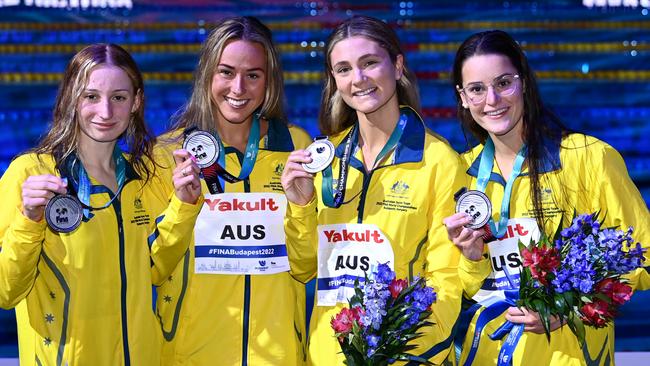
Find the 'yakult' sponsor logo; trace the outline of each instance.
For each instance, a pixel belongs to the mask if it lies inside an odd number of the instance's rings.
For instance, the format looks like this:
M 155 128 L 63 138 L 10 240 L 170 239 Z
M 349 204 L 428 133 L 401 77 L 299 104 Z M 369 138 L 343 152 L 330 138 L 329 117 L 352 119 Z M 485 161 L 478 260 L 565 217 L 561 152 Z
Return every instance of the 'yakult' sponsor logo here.
M 327 243 L 348 242 L 373 242 L 379 244 L 383 243 L 384 239 L 382 238 L 382 234 L 377 230 L 352 231 L 345 229 L 340 230 L 325 230 L 323 231 L 326 237 Z
M 525 227 L 518 223 L 515 223 L 517 224 L 507 226 L 507 229 L 503 237 L 497 240 L 504 240 L 509 238 L 518 237 L 523 237 L 529 234 L 529 229 L 528 231 Z
M 263 198 L 253 201 L 242 200 L 235 198 L 229 200 L 225 200 L 220 198 L 205 198 L 205 202 L 211 211 L 219 211 L 223 212 L 236 211 L 277 211 L 279 207 L 273 198 Z

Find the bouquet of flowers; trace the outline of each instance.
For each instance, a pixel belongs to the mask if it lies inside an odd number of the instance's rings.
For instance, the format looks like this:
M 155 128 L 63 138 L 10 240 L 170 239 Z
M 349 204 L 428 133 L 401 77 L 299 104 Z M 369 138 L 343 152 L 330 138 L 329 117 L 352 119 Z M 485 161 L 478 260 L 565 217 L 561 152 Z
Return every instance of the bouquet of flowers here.
M 603 228 L 597 213 L 579 215 L 573 219 L 571 226 L 558 232 L 552 243 L 547 237 L 527 248 L 520 243 L 520 249 L 523 260 L 518 305 L 538 312 L 544 326 L 547 337 L 550 338 L 550 317 L 555 316 L 567 324 L 576 335 L 581 344 L 584 342 L 585 330 L 584 325 L 603 327 L 614 318 L 619 306 L 630 300 L 632 290 L 621 275 L 643 266 L 644 256 L 640 243 L 635 243 L 631 236 L 633 229 L 629 227 L 626 232 L 612 228 Z
M 331 320 L 331 324 L 349 366 L 372 365 L 387 365 L 398 360 L 411 361 L 422 364 L 430 364 L 429 360 L 407 353 L 416 347 L 407 343 L 421 335 L 417 330 L 432 323 L 426 320 L 431 313 L 430 306 L 437 299 L 433 288 L 427 287 L 424 278 L 417 278 L 409 284 L 406 279 L 395 279 L 395 273 L 385 264 L 380 264 L 371 279 L 367 278 L 365 284 L 355 283 L 355 294 L 349 300 L 349 308 L 344 308 Z

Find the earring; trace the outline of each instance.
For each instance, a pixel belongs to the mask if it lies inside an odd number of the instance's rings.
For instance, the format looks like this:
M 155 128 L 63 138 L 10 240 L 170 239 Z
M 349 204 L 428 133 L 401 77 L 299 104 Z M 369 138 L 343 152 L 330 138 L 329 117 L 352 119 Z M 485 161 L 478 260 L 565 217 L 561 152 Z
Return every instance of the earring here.
M 462 103 L 462 107 L 465 109 L 468 109 L 469 108 L 467 104 L 466 103 Z

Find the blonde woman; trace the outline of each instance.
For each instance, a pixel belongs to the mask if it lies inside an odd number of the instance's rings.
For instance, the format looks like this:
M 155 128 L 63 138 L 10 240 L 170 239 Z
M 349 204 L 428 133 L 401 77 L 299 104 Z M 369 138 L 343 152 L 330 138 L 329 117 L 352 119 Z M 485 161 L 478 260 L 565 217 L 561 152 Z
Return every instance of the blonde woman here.
M 164 362 L 170 365 L 302 365 L 305 359 L 305 317 L 304 262 L 300 256 L 287 256 L 283 223 L 286 200 L 280 182 L 280 176 L 288 154 L 295 149 L 304 147 L 311 141 L 304 131 L 286 123 L 282 104 L 284 99 L 282 73 L 269 29 L 254 17 L 236 17 L 222 20 L 204 42 L 196 72 L 192 94 L 172 131 L 162 139 L 160 150 L 172 166 L 170 151 L 179 147 L 185 135 L 196 130 L 206 131 L 220 148 L 213 164 L 204 168 L 204 204 L 195 228 L 193 244 L 185 259 L 168 282 L 158 289 L 157 310 L 160 316 L 166 341 Z

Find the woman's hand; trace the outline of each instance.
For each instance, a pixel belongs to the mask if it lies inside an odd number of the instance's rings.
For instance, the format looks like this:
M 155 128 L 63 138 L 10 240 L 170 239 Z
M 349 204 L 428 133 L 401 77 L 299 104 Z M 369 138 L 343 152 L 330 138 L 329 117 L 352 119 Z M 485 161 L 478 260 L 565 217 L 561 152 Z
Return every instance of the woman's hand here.
M 309 152 L 305 150 L 296 150 L 289 155 L 282 174 L 281 181 L 287 199 L 292 203 L 303 206 L 310 202 L 314 195 L 314 175 L 305 171 L 301 163 L 310 163 L 312 159 Z
M 541 334 L 545 332 L 541 319 L 538 313 L 524 308 L 510 307 L 505 316 L 506 320 L 518 324 L 524 324 L 524 330 L 530 332 Z M 564 324 L 555 316 L 550 316 L 550 331 L 553 331 L 559 328 Z
M 186 150 L 180 149 L 173 152 L 174 159 L 176 163 L 172 178 L 177 198 L 186 203 L 191 204 L 195 204 L 201 194 L 200 169 L 196 163 L 194 157 Z
M 474 230 L 464 226 L 471 222 L 470 217 L 465 213 L 457 213 L 451 216 L 447 217 L 443 221 L 448 233 L 448 237 L 461 251 L 464 256 L 470 260 L 477 261 L 482 258 L 484 251 L 484 244 L 483 236 L 485 233 L 484 229 Z
M 67 181 L 59 177 L 52 175 L 38 175 L 36 176 L 30 176 L 22 183 L 22 191 L 23 215 L 33 221 L 37 222 L 43 220 L 44 210 L 46 205 L 55 194 L 66 194 Z

